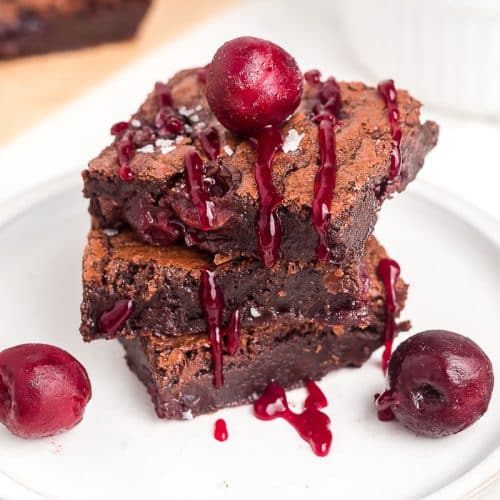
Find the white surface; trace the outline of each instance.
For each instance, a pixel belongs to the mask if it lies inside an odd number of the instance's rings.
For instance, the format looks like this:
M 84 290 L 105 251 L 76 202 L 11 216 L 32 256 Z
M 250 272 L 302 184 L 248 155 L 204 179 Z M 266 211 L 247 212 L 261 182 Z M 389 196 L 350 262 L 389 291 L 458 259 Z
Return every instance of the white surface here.
M 416 498 L 444 487 L 432 500 L 458 498 L 493 476 L 500 467 L 499 452 L 482 461 L 499 443 L 498 421 L 500 412 L 497 388 L 491 409 L 478 425 L 458 436 L 438 441 L 416 438 L 395 425 L 376 422 L 370 404 L 372 393 L 383 384 L 378 367 L 371 361 L 362 371 L 346 371 L 331 375 L 321 385 L 328 395 L 335 439 L 331 455 L 326 459 L 317 459 L 283 422 L 263 423 L 249 417 L 249 407 L 220 412 L 228 421 L 230 440 L 222 445 L 211 438 L 213 415 L 187 423 L 168 423 L 156 421 L 144 390 L 125 367 L 118 344 L 100 342 L 84 346 L 78 338 L 79 281 L 81 252 L 88 223 L 78 187 L 61 193 L 58 182 L 50 182 L 41 193 L 54 192 L 57 197 L 33 208 L 31 203 L 39 199 L 41 191 L 0 207 L 0 220 L 16 219 L 0 229 L 0 246 L 2 250 L 0 299 L 3 321 L 0 347 L 28 340 L 49 341 L 70 349 L 89 369 L 94 385 L 94 396 L 83 424 L 67 435 L 38 442 L 21 441 L 0 430 L 0 489 L 1 500 L 37 499 L 36 493 L 27 493 L 23 485 L 52 498 L 153 498 L 173 496 L 207 498 L 210 490 L 220 498 L 281 498 L 289 490 L 299 498 Z M 189 65 L 205 64 L 222 41 L 243 34 L 264 36 L 284 45 L 298 60 L 303 69 L 317 67 L 342 79 L 365 79 L 363 71 L 353 64 L 339 36 L 334 18 L 316 8 L 305 11 L 285 2 L 253 3 L 224 14 L 152 54 L 18 138 L 0 151 L 0 202 L 58 175 L 73 171 L 76 183 L 79 169 L 108 142 L 109 125 L 130 115 L 155 81 Z M 406 314 L 413 320 L 415 332 L 425 328 L 453 328 L 478 340 L 498 367 L 500 359 L 498 306 L 499 288 L 498 244 L 476 234 L 478 228 L 491 237 L 500 235 L 497 223 L 426 184 L 420 188 L 435 201 L 443 200 L 459 218 L 416 195 L 407 194 L 390 204 L 377 231 L 393 256 L 401 261 L 405 278 L 413 285 Z M 496 217 L 500 216 L 498 152 L 500 129 L 486 122 L 455 119 L 427 110 L 425 114 L 441 123 L 440 145 L 429 157 L 419 178 L 432 181 L 475 203 Z M 25 218 L 15 215 L 27 208 Z M 158 496 L 158 483 L 165 487 Z M 144 485 L 152 490 L 143 495 Z
M 262 422 L 252 417 L 249 406 L 218 412 L 227 421 L 230 438 L 225 444 L 212 439 L 214 415 L 200 417 L 190 422 L 163 422 L 156 418 L 144 388 L 127 369 L 119 343 L 102 341 L 84 345 L 78 336 L 81 257 L 88 221 L 77 178 L 67 188 L 51 183 L 52 195 L 43 187 L 26 197 L 24 211 L 18 204 L 0 207 L 0 260 L 2 320 L 0 348 L 27 341 L 54 343 L 72 352 L 87 368 L 93 384 L 93 397 L 82 424 L 70 432 L 54 438 L 35 441 L 21 440 L 0 427 L 0 471 L 17 484 L 51 499 L 119 498 L 123 499 L 190 498 L 287 499 L 322 498 L 403 500 L 419 498 L 433 493 L 432 499 L 449 500 L 477 487 L 498 469 L 500 452 L 478 465 L 500 445 L 500 387 L 498 383 L 488 412 L 475 426 L 456 436 L 437 441 L 415 436 L 395 423 L 379 423 L 372 406 L 373 394 L 383 388 L 384 382 L 379 363 L 380 351 L 360 370 L 343 370 L 328 376 L 319 384 L 328 396 L 334 439 L 330 456 L 318 459 L 283 421 Z M 495 368 L 500 366 L 500 346 L 498 310 L 500 240 L 494 241 L 488 235 L 500 236 L 499 224 L 485 216 L 477 226 L 469 224 L 481 215 L 431 187 L 424 185 L 389 203 L 378 226 L 378 235 L 402 266 L 404 278 L 413 285 L 405 315 L 414 321 L 414 332 L 435 327 L 456 330 L 475 339 L 490 356 Z M 33 499 L 17 491 L 11 480 L 0 480 L 0 498 L 18 500 Z M 301 391 L 291 392 L 290 399 L 298 403 L 303 398 Z M 444 202 L 449 209 L 427 198 L 428 193 Z M 477 465 L 468 476 L 459 477 Z

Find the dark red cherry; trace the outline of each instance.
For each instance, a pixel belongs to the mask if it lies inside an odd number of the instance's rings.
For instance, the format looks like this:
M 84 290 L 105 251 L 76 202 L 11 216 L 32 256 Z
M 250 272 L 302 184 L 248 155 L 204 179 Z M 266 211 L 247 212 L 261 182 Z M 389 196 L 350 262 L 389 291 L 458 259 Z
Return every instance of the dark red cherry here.
M 135 231 L 141 241 L 151 244 L 166 246 L 170 245 L 180 239 L 183 234 L 183 227 L 176 219 L 172 211 L 166 208 L 156 207 L 141 198 L 133 198 L 124 206 L 124 217 L 130 225 Z
M 242 37 L 228 41 L 218 49 L 209 67 L 206 82 L 206 94 L 210 107 L 223 125 L 236 133 L 249 134 L 270 125 L 279 126 L 294 112 L 300 102 L 303 89 L 303 76 L 294 58 L 282 48 L 266 40 L 252 37 Z
M 129 129 L 129 123 L 127 122 L 121 121 L 123 122 L 118 122 L 113 125 L 112 126 L 110 130 L 111 135 L 115 136 L 120 134 L 125 131 Z
M 215 207 L 216 211 L 216 216 L 213 220 L 212 224 L 208 229 L 202 228 L 200 221 L 199 214 L 197 209 L 190 200 L 183 197 L 180 197 L 172 201 L 172 208 L 176 215 L 184 225 L 194 229 L 200 230 L 202 229 L 212 231 L 217 230 L 224 226 L 232 216 L 232 212 L 224 208 L 219 208 L 216 203 Z
M 82 420 L 85 408 L 91 397 L 91 385 L 85 368 L 71 355 L 58 347 L 44 344 L 23 344 L 3 350 L 0 354 L 0 420 L 13 434 L 26 438 L 39 438 L 56 434 L 70 429 Z
M 174 134 L 178 134 L 182 131 L 184 124 L 181 119 L 170 112 L 164 110 L 160 110 L 155 118 L 155 125 L 159 130 L 160 135 L 164 136 L 170 133 Z
M 414 432 L 432 437 L 441 437 L 459 432 L 472 424 L 486 412 L 491 397 L 494 381 L 492 366 L 488 357 L 473 341 L 459 334 L 442 330 L 431 330 L 414 335 L 401 344 L 392 355 L 388 368 L 389 389 L 376 399 L 377 408 L 384 420 L 389 420 L 388 410 L 391 410 L 395 418 Z

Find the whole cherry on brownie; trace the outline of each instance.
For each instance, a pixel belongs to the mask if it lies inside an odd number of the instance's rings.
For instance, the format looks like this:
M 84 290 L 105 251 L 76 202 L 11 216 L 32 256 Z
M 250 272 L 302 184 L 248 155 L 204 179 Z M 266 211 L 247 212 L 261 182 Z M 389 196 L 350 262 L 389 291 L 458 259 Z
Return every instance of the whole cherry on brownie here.
M 492 393 L 494 382 L 492 366 L 488 357 L 472 340 L 456 333 L 442 330 L 430 330 L 415 335 L 406 340 L 394 351 L 388 366 L 388 380 L 389 388 L 381 395 L 377 395 L 375 402 L 381 420 L 390 420 L 395 418 L 414 432 L 432 437 L 441 437 L 459 432 L 472 424 L 486 412 Z
M 293 113 L 300 103 L 303 89 L 303 76 L 294 58 L 283 49 L 272 42 L 252 37 L 240 37 L 227 42 L 218 49 L 209 67 L 206 82 L 206 93 L 208 102 L 215 115 L 226 128 L 238 133 L 250 135 L 267 126 L 279 126 Z
M 68 430 L 80 422 L 86 405 L 91 397 L 91 386 L 86 370 L 73 356 L 61 349 L 51 345 L 30 343 L 16 346 L 0 351 L 0 421 L 15 435 L 26 438 L 41 438 Z

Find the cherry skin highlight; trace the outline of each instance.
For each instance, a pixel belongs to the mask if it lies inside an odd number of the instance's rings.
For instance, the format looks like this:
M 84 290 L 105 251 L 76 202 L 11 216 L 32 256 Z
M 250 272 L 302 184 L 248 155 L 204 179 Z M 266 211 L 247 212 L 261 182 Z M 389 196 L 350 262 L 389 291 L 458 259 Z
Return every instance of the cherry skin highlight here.
M 300 102 L 303 90 L 303 76 L 294 58 L 282 48 L 269 41 L 253 37 L 240 37 L 227 42 L 218 49 L 209 67 L 206 82 L 206 94 L 209 105 L 221 123 L 228 129 L 241 134 L 250 135 L 267 126 L 279 126 L 295 111 Z
M 15 435 L 26 438 L 39 438 L 53 435 L 70 429 L 82 420 L 85 407 L 91 397 L 91 386 L 86 370 L 75 358 L 65 351 L 57 347 L 44 344 L 22 344 L 0 352 L 0 421 Z
M 486 412 L 492 393 L 494 381 L 492 366 L 488 357 L 473 341 L 459 334 L 442 330 L 431 330 L 414 335 L 401 344 L 394 352 L 388 365 L 388 376 L 389 388 L 375 401 L 381 420 L 389 420 L 391 411 L 393 416 L 409 429 L 417 433 L 431 437 L 442 437 L 459 432 L 472 424 Z

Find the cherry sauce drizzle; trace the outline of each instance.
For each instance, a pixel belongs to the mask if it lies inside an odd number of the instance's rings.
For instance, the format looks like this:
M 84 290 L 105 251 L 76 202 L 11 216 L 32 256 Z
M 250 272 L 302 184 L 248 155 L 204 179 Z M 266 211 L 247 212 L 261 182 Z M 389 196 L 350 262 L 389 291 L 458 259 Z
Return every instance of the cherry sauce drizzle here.
M 320 154 L 320 166 L 315 176 L 312 207 L 312 220 L 314 228 L 318 235 L 318 242 L 316 250 L 317 260 L 321 262 L 327 262 L 331 253 L 328 241 L 328 221 L 336 183 L 336 176 L 337 166 L 335 149 L 336 149 L 335 133 L 336 117 L 340 110 L 341 101 L 340 88 L 335 78 L 331 77 L 321 83 L 321 73 L 317 70 L 310 70 L 304 75 L 307 82 L 316 88 L 316 93 L 312 101 L 312 113 L 316 115 L 314 119 L 318 125 L 318 138 Z
M 282 197 L 277 191 L 272 179 L 272 164 L 274 156 L 281 148 L 283 144 L 283 137 L 281 131 L 275 127 L 266 127 L 253 139 L 256 144 L 257 154 L 254 173 L 259 197 L 259 207 L 255 225 L 257 234 L 260 257 L 265 266 L 269 268 L 273 267 L 280 255 L 281 237 L 282 232 L 281 225 L 276 209 L 282 203 Z
M 262 420 L 272 420 L 278 418 L 282 418 L 288 422 L 297 431 L 301 438 L 308 442 L 315 454 L 322 457 L 328 455 L 331 446 L 332 438 L 332 434 L 330 428 L 330 418 L 324 413 L 319 410 L 327 406 L 327 399 L 317 385 L 312 381 L 307 381 L 306 387 L 308 391 L 308 396 L 305 401 L 303 412 L 298 414 L 290 410 L 284 389 L 278 382 L 272 381 L 266 388 L 261 397 L 254 402 L 254 413 L 256 417 Z
M 382 98 L 388 110 L 388 117 L 391 128 L 392 139 L 391 166 L 389 172 L 389 178 L 392 179 L 396 178 L 400 174 L 401 164 L 401 156 L 400 147 L 402 135 L 401 129 L 399 125 L 400 114 L 397 103 L 397 93 L 392 78 L 379 83 L 377 87 L 377 91 Z
M 228 438 L 228 433 L 226 424 L 225 420 L 221 419 L 217 419 L 214 426 L 214 438 L 219 441 L 222 442 L 226 441 Z
M 318 241 L 316 250 L 317 260 L 320 262 L 327 262 L 329 258 L 331 251 L 328 240 L 328 220 L 332 201 L 336 183 L 336 157 L 335 148 L 336 146 L 334 128 L 336 121 L 333 115 L 320 115 L 317 117 L 318 123 L 318 137 L 320 153 L 320 166 L 315 176 L 312 207 L 312 217 L 313 225 L 318 235 Z
M 204 183 L 205 170 L 203 161 L 199 154 L 194 149 L 187 152 L 185 156 L 185 169 L 187 186 L 190 198 L 198 212 L 201 229 L 209 231 L 214 224 L 216 216 L 215 210 L 215 206 L 209 195 L 206 191 Z
M 129 122 L 121 121 L 123 122 L 118 122 L 113 125 L 110 130 L 111 135 L 116 136 L 127 130 L 129 127 Z
M 378 263 L 377 272 L 385 287 L 385 311 L 386 315 L 385 322 L 384 351 L 382 357 L 382 367 L 385 374 L 392 352 L 392 348 L 396 330 L 396 324 L 395 317 L 397 310 L 397 300 L 395 286 L 400 273 L 400 267 L 398 263 L 392 259 L 384 258 Z
M 200 297 L 200 302 L 203 310 L 209 338 L 211 346 L 214 377 L 214 387 L 221 388 L 224 382 L 223 377 L 223 352 L 224 348 L 231 355 L 235 353 L 239 344 L 239 338 L 241 330 L 240 316 L 238 311 L 233 311 L 230 317 L 227 327 L 222 330 L 222 316 L 224 305 L 224 299 L 222 291 L 215 281 L 215 272 L 204 269 L 201 272 Z M 223 344 L 224 340 L 226 345 Z
M 127 130 L 123 135 L 118 142 L 117 153 L 118 153 L 119 173 L 120 178 L 124 181 L 130 181 L 135 177 L 130 167 L 130 162 L 135 154 L 135 149 L 134 145 L 133 134 L 131 130 Z
M 239 346 L 241 331 L 241 322 L 238 310 L 235 310 L 231 313 L 229 321 L 227 325 L 224 330 L 225 348 L 226 352 L 230 355 L 234 355 L 236 351 Z
M 223 306 L 224 301 L 222 291 L 215 281 L 215 272 L 202 269 L 201 274 L 200 299 L 204 314 L 211 346 L 214 377 L 214 386 L 220 389 L 223 385 L 222 333 L 221 329 Z
M 113 334 L 117 332 L 129 318 L 132 314 L 134 310 L 134 304 L 132 300 L 126 299 L 121 299 L 116 302 L 109 310 L 102 313 L 98 321 L 98 326 L 101 333 L 106 334 Z
M 203 149 L 205 153 L 210 160 L 216 160 L 220 153 L 220 140 L 218 132 L 214 127 L 208 127 L 203 130 L 200 134 L 200 141 Z
M 167 85 L 160 82 L 156 82 L 154 92 L 159 110 L 155 118 L 155 125 L 160 136 L 164 136 L 170 133 L 176 134 L 181 132 L 184 125 L 182 120 L 176 115 L 172 108 L 172 99 Z M 119 168 L 119 176 L 124 181 L 130 181 L 134 179 L 134 175 L 130 167 L 130 163 L 135 155 L 134 135 L 129 122 L 118 122 L 111 127 L 111 134 L 117 136 L 121 135 L 117 145 L 117 149 Z M 155 140 L 156 136 L 152 131 L 150 140 Z
M 161 82 L 156 82 L 154 91 L 159 109 L 155 117 L 155 125 L 158 130 L 158 134 L 163 137 L 169 134 L 179 134 L 182 130 L 184 126 L 183 120 L 177 115 L 172 107 L 172 99 L 170 91 L 167 85 Z

